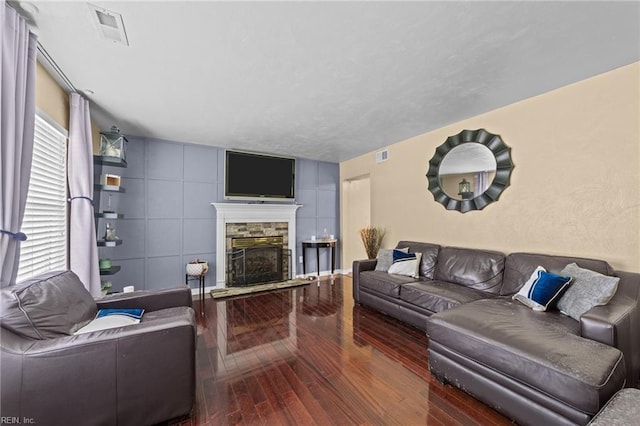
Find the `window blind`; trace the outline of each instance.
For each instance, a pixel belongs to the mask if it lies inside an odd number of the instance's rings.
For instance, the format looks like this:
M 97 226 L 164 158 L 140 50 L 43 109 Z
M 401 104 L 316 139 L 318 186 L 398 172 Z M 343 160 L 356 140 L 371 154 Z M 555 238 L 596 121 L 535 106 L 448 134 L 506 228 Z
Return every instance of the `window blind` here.
M 53 270 L 67 269 L 67 183 L 66 166 L 67 136 L 65 131 L 57 128 L 43 114 L 38 113 L 35 120 L 34 149 L 25 213 L 21 230 L 29 238 L 21 243 L 17 283 L 41 273 Z

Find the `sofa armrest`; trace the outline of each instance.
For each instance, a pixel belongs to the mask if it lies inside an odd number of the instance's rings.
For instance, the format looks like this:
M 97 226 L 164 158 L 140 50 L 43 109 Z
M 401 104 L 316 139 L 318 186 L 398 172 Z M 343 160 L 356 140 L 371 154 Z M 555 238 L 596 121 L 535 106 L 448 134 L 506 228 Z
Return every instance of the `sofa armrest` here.
M 377 259 L 367 259 L 363 260 L 357 260 L 353 261 L 352 272 L 352 287 L 353 297 L 355 302 L 359 302 L 359 278 L 360 272 L 367 271 L 375 269 L 377 263 Z
M 635 386 L 640 375 L 640 341 L 637 336 L 640 332 L 638 325 L 638 301 L 625 296 L 617 295 L 605 306 L 596 306 L 580 317 L 580 331 L 582 337 L 597 341 L 617 348 L 623 352 L 627 371 L 627 386 Z
M 581 335 L 583 337 L 598 341 L 607 345 L 617 347 L 621 334 L 624 336 L 625 327 L 631 327 L 630 319 L 633 311 L 636 307 L 636 301 L 625 297 L 620 297 L 606 305 L 602 306 L 596 306 L 581 316 L 580 321 Z
M 142 308 L 146 311 L 153 311 L 175 307 L 184 306 L 192 307 L 192 295 L 189 287 L 185 286 L 176 288 L 161 290 L 148 290 L 114 294 L 96 300 L 97 308 L 100 309 L 110 308 L 125 309 Z
M 69 336 L 65 336 L 55 339 L 35 340 L 23 338 L 3 329 L 2 335 L 3 341 L 2 346 L 3 352 L 24 356 L 41 356 L 47 353 L 55 352 L 57 356 L 63 351 L 78 351 L 82 352 L 84 347 L 106 345 L 118 340 L 138 337 L 147 333 L 164 332 L 169 329 L 183 327 L 190 327 L 195 334 L 195 315 L 191 309 L 189 315 L 182 315 L 174 317 L 165 317 L 126 326 Z
M 180 311 L 168 312 L 166 316 L 126 327 L 46 340 L 33 340 L 22 337 L 2 328 L 1 364 L 3 416 L 30 417 L 37 423 L 58 424 L 73 424 L 79 417 L 87 424 L 114 424 L 133 425 L 157 422 L 188 413 L 194 400 L 195 386 L 195 352 L 196 336 L 195 313 L 190 307 Z

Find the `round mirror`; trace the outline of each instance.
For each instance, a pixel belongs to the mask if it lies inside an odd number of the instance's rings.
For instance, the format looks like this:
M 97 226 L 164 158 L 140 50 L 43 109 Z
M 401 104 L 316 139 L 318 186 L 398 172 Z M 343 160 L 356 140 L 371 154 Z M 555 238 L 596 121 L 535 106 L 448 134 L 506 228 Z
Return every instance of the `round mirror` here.
M 465 212 L 472 210 L 480 210 L 498 199 L 500 195 L 509 184 L 513 164 L 511 160 L 510 149 L 498 135 L 492 134 L 483 129 L 477 130 L 465 130 L 454 136 L 449 137 L 445 142 L 436 149 L 436 153 L 430 161 L 429 170 L 427 174 L 429 189 L 433 194 L 436 201 L 444 205 L 447 209 Z
M 496 161 L 490 149 L 483 145 L 478 143 L 469 143 L 457 146 L 447 153 L 440 165 L 438 173 L 441 188 L 450 197 L 457 200 L 471 199 L 478 195 L 483 194 L 489 187 L 495 177 L 496 167 Z

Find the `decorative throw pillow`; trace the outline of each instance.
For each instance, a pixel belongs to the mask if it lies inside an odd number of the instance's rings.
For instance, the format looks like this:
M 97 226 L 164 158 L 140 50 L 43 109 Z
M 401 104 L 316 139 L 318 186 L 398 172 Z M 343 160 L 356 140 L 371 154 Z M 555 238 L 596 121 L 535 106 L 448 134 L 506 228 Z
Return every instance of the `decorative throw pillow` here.
M 538 266 L 518 293 L 512 297 L 522 303 L 536 311 L 545 311 L 554 307 L 558 300 L 571 284 L 572 278 L 567 276 L 563 276 L 547 272 L 543 267 Z
M 73 334 L 81 334 L 108 329 L 116 328 L 140 323 L 145 309 L 139 308 L 135 308 L 133 309 L 102 309 L 98 311 L 96 318 L 83 327 Z
M 375 269 L 375 271 L 388 272 L 389 268 L 393 263 L 393 254 L 394 250 L 398 250 L 408 254 L 409 248 L 395 249 L 380 249 L 378 253 L 377 262 Z
M 422 253 L 406 253 L 398 250 L 394 250 L 393 255 L 393 264 L 389 268 L 388 273 L 393 274 L 411 276 L 409 277 L 419 278 L 419 270 Z
M 588 269 L 580 268 L 576 263 L 572 263 L 565 266 L 561 273 L 568 275 L 574 278 L 574 283 L 560 299 L 558 302 L 558 307 L 561 312 L 579 321 L 582 314 L 583 314 L 595 306 L 602 305 L 606 305 L 616 293 L 619 281 L 618 277 L 607 276 Z

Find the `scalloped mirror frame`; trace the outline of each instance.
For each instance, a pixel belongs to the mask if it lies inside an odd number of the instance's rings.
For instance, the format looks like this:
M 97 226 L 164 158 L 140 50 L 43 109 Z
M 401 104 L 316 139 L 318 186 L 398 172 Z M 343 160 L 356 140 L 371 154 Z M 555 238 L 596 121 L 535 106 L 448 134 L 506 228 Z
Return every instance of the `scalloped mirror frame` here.
M 514 167 L 511 157 L 510 149 L 498 135 L 490 133 L 483 129 L 464 130 L 453 136 L 448 137 L 444 143 L 436 148 L 436 152 L 429 162 L 429 169 L 426 175 L 428 180 L 428 189 L 434 196 L 435 201 L 441 203 L 447 210 L 454 210 L 464 213 L 475 210 L 481 210 L 490 204 L 498 200 L 503 191 L 510 185 L 510 177 Z M 454 148 L 465 143 L 479 143 L 487 147 L 493 154 L 496 160 L 496 174 L 490 186 L 481 194 L 469 200 L 459 200 L 452 198 L 445 193 L 440 183 L 439 174 L 440 165 L 447 154 Z

